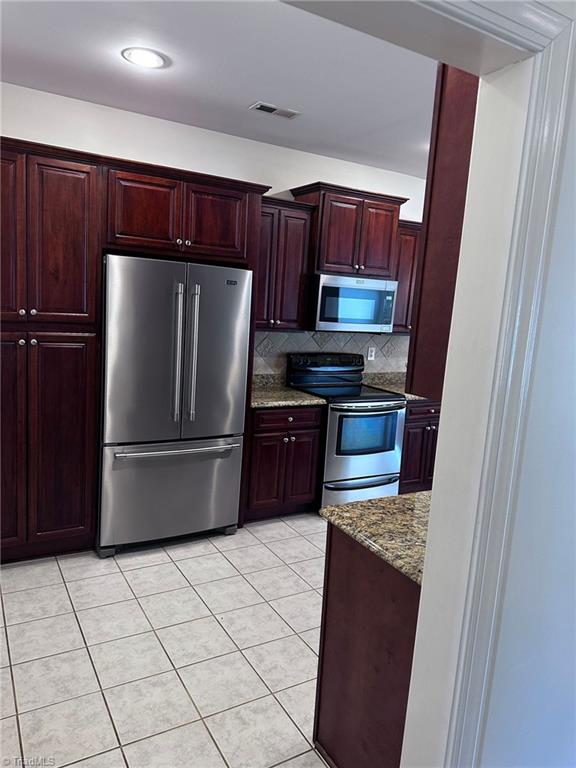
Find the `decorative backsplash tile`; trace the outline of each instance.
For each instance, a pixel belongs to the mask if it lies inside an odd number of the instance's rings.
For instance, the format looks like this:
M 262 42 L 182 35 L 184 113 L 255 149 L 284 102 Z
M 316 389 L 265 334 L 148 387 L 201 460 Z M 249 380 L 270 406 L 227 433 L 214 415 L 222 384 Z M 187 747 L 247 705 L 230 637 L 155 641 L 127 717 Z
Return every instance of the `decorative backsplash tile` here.
M 324 332 L 300 332 L 286 333 L 276 332 L 270 333 L 264 332 L 256 332 L 255 339 L 254 374 L 269 374 L 284 375 L 286 365 L 286 353 L 291 352 L 324 352 L 339 351 L 363 354 L 365 358 L 365 370 L 372 373 L 389 372 L 404 372 L 406 368 L 409 342 L 409 336 L 398 334 L 372 334 L 340 332 L 336 333 Z M 375 347 L 375 358 L 372 362 L 367 360 L 369 346 Z

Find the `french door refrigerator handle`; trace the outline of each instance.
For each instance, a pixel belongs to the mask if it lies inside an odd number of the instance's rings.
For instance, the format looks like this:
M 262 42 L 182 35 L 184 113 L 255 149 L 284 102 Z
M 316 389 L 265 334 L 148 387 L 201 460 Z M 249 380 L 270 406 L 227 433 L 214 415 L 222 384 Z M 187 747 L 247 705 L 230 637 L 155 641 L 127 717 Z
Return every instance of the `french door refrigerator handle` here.
M 198 346 L 199 322 L 200 292 L 200 285 L 192 284 L 190 292 L 190 297 L 193 302 L 192 319 L 193 317 L 192 338 L 192 342 L 190 354 L 189 369 L 189 405 L 187 417 L 190 421 L 194 421 L 196 416 L 196 399 L 197 377 L 197 370 L 198 366 L 197 362 Z
M 182 381 L 182 357 L 183 335 L 184 309 L 184 283 L 177 282 L 175 286 L 176 294 L 176 317 L 175 340 L 175 361 L 174 384 L 174 398 L 173 419 L 176 423 L 180 421 L 180 412 Z
M 120 452 L 114 453 L 114 458 L 122 460 L 128 459 L 151 458 L 190 454 L 217 453 L 223 453 L 233 449 L 241 448 L 239 443 L 227 444 L 227 445 L 207 447 L 184 449 L 169 450 L 146 452 Z

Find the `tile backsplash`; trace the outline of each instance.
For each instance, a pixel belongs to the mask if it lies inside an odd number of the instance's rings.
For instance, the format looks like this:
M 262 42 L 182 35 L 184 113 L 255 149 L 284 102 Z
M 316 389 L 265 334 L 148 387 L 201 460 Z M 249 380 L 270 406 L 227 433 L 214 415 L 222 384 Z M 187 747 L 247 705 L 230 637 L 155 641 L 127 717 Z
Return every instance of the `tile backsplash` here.
M 398 334 L 372 334 L 340 332 L 336 333 L 324 332 L 295 332 L 287 333 L 262 331 L 255 334 L 254 374 L 284 374 L 286 365 L 286 352 L 346 352 L 363 354 L 365 358 L 365 371 L 370 372 L 405 372 L 408 354 L 409 336 Z M 369 346 L 375 348 L 375 359 L 371 361 L 367 359 Z

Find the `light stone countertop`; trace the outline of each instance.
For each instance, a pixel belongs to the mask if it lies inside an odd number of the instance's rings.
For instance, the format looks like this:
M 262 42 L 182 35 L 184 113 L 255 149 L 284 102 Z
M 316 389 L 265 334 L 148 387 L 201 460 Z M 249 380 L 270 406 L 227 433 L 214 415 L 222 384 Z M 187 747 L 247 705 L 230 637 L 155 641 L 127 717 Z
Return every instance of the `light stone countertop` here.
M 320 514 L 332 524 L 359 542 L 416 583 L 421 584 L 426 542 L 431 495 L 429 491 L 421 492 L 352 503 L 336 506 L 328 506 L 321 509 Z

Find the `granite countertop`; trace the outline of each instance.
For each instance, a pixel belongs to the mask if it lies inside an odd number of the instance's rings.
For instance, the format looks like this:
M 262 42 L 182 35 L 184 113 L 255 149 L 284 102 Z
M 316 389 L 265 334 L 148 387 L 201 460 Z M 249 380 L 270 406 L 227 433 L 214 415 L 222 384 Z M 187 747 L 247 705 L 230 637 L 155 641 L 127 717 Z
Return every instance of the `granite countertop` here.
M 257 408 L 295 406 L 325 405 L 327 401 L 322 398 L 299 391 L 285 386 L 283 376 L 274 374 L 256 374 L 253 379 L 253 384 L 251 402 L 251 408 Z M 405 395 L 407 400 L 423 400 L 424 398 L 405 392 L 405 374 L 399 373 L 366 373 L 364 377 L 364 383 L 368 385 Z
M 431 491 L 421 492 L 352 503 L 336 506 L 328 506 L 321 509 L 320 514 L 332 524 L 384 559 L 388 563 L 417 583 L 421 584 L 426 542 Z

